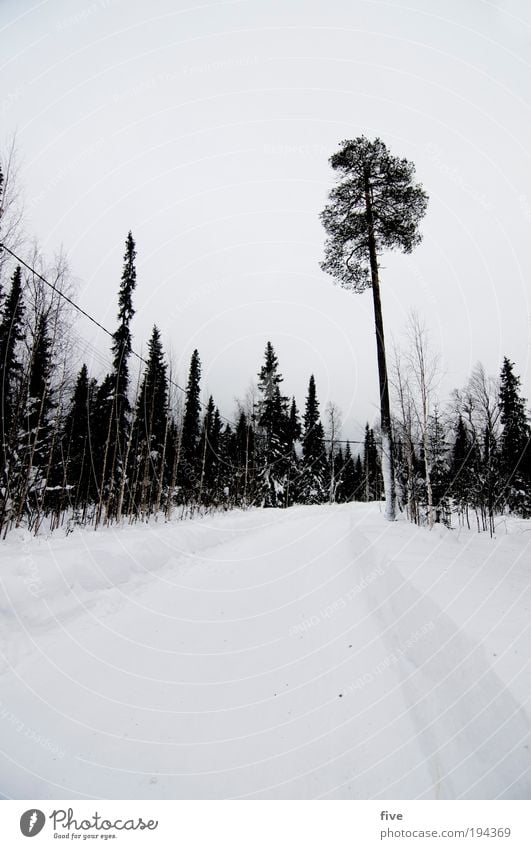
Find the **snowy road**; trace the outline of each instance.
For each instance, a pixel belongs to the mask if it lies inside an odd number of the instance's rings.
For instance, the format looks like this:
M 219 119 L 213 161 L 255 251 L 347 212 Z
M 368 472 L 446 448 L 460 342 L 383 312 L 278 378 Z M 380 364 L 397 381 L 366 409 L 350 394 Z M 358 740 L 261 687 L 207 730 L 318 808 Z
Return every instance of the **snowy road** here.
M 1 548 L 0 793 L 14 798 L 530 798 L 531 792 L 531 669 L 531 523 L 518 523 L 495 539 L 455 530 L 419 530 L 403 522 L 385 524 L 377 505 L 355 505 L 234 513 L 193 522 L 78 533 L 65 539 L 9 542 Z

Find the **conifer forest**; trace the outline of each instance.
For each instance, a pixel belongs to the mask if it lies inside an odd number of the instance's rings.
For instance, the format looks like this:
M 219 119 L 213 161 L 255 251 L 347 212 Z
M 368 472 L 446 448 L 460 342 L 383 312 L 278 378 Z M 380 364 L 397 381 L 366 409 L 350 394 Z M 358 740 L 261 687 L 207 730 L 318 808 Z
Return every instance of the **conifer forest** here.
M 425 326 L 417 315 L 410 316 L 406 349 L 385 357 L 381 305 L 376 316 L 382 413 L 381 421 L 367 422 L 363 438 L 354 443 L 341 439 L 341 411 L 332 403 L 323 411 L 310 362 L 306 398 L 289 397 L 284 393 L 282 368 L 272 343 L 265 338 L 263 361 L 256 363 L 254 396 L 237 402 L 233 411 L 220 411 L 214 397 L 202 398 L 200 351 L 194 350 L 183 386 L 175 381 L 159 330 L 155 324 L 142 358 L 131 330 L 137 288 L 143 285 L 136 272 L 137 245 L 131 231 L 126 235 L 122 269 L 116 269 L 116 323 L 108 338 L 113 368 L 107 373 L 91 373 L 86 363 L 74 374 L 69 367 L 71 347 L 76 345 L 74 320 L 78 306 L 70 295 L 68 266 L 63 258 L 48 266 L 36 248 L 28 261 L 30 242 L 22 230 L 20 209 L 10 167 L 11 150 L 0 173 L 1 210 L 0 303 L 1 462 L 0 525 L 2 536 L 19 526 L 33 531 L 139 522 L 189 517 L 205 512 L 257 506 L 283 510 L 293 505 L 389 500 L 389 491 L 397 510 L 419 525 L 462 524 L 492 533 L 495 517 L 504 513 L 531 516 L 531 460 L 529 411 L 521 391 L 518 366 L 505 356 L 496 375 L 488 375 L 479 363 L 464 385 L 443 401 L 434 390 L 437 366 Z M 344 144 L 329 162 L 344 177 L 332 190 L 322 220 L 328 236 L 323 267 L 339 284 L 356 292 L 372 287 L 379 300 L 378 256 L 385 248 L 411 251 L 421 238 L 417 227 L 429 201 L 421 185 L 413 184 L 414 164 L 392 156 L 380 139 L 372 143 L 362 137 Z

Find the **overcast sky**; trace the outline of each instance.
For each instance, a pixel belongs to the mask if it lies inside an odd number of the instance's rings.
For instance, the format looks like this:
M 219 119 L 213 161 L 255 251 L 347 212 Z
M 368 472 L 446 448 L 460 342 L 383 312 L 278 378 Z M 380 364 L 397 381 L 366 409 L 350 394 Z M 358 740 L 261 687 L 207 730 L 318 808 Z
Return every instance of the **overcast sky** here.
M 343 138 L 380 136 L 396 154 L 412 159 L 430 198 L 422 245 L 411 255 L 391 254 L 382 257 L 382 292 L 387 338 L 400 337 L 408 312 L 414 307 L 427 322 L 445 368 L 441 395 L 464 383 L 477 360 L 497 374 L 504 354 L 515 360 L 528 397 L 531 393 L 530 345 L 531 213 L 531 7 L 523 0 L 416 0 L 381 2 L 354 0 L 240 0 L 233 2 L 96 0 L 0 0 L 2 82 L 0 123 L 3 140 L 17 130 L 29 229 L 49 255 L 63 245 L 78 283 L 77 300 L 113 330 L 125 237 L 131 228 L 139 250 L 134 346 L 144 347 L 153 322 L 158 324 L 184 382 L 191 350 L 197 346 L 203 362 L 205 394 L 211 392 L 228 416 L 260 366 L 266 341 L 271 339 L 279 356 L 285 391 L 303 403 L 309 374 L 314 372 L 322 410 L 331 398 L 344 410 L 344 436 L 358 438 L 360 423 L 377 420 L 377 379 L 371 292 L 350 294 L 337 287 L 320 271 L 324 234 L 318 217 L 334 179 L 327 159 Z M 80 321 L 82 337 L 105 351 L 108 342 Z

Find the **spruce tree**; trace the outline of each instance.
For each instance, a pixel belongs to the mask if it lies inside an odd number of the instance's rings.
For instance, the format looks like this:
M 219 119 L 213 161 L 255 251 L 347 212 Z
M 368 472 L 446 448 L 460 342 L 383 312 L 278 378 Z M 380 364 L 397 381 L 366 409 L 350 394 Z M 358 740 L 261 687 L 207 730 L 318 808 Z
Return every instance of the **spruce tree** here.
M 349 502 L 356 500 L 360 482 L 359 477 L 351 451 L 350 443 L 347 442 L 343 461 L 342 480 L 342 497 L 344 501 Z M 361 475 L 361 465 L 359 472 Z
M 448 448 L 445 438 L 445 430 L 442 424 L 437 408 L 430 418 L 428 428 L 428 437 L 431 454 L 431 474 L 432 500 L 435 523 L 442 523 L 449 525 L 451 516 L 449 496 L 449 475 Z
M 494 532 L 494 518 L 499 509 L 503 490 L 500 480 L 500 455 L 498 443 L 493 428 L 487 423 L 484 428 L 482 461 L 476 477 L 478 499 L 484 530 L 489 530 L 491 537 Z
M 461 415 L 459 414 L 454 427 L 454 440 L 450 455 L 449 470 L 449 493 L 456 508 L 461 522 L 466 520 L 468 528 L 470 526 L 468 510 L 474 500 L 472 496 L 475 474 L 475 466 L 476 448 Z
M 159 329 L 154 325 L 148 345 L 148 358 L 137 399 L 131 444 L 130 460 L 141 469 L 136 488 L 136 504 L 143 514 L 150 513 L 157 497 L 161 482 L 166 476 L 166 470 L 163 465 L 168 413 L 168 390 L 167 371 Z M 134 472 L 132 467 L 128 472 L 131 479 Z
M 90 441 L 90 411 L 94 384 L 89 379 L 87 366 L 83 364 L 76 381 L 70 406 L 64 421 L 62 436 L 60 441 L 63 467 L 64 467 L 64 484 L 68 501 L 72 504 L 74 511 L 84 508 L 89 500 L 92 480 Z
M 5 301 L 0 324 L 0 425 L 1 429 L 0 438 L 0 470 L 4 487 L 7 481 L 10 443 L 13 435 L 14 418 L 22 369 L 22 364 L 18 355 L 18 348 L 23 336 L 23 326 L 24 306 L 22 294 L 22 285 L 21 270 L 18 266 L 13 275 L 10 290 Z
M 19 345 L 23 338 L 23 328 L 24 306 L 22 294 L 22 281 L 20 267 L 17 267 L 12 277 L 11 286 L 4 303 L 0 325 L 0 483 L 2 497 L 0 507 L 0 527 L 2 527 L 12 507 L 13 486 L 18 449 L 17 428 L 17 407 L 20 399 L 22 372 L 22 365 L 19 354 Z
M 106 490 L 107 512 L 108 518 L 114 514 L 116 507 L 116 499 L 122 483 L 122 475 L 126 474 L 124 461 L 129 434 L 129 416 L 131 409 L 129 398 L 129 360 L 132 350 L 131 322 L 135 312 L 132 303 L 133 293 L 136 287 L 135 244 L 131 231 L 129 231 L 126 242 L 118 302 L 118 326 L 113 336 L 112 350 L 113 358 L 113 370 L 112 375 L 113 393 L 108 432 L 104 450 L 103 477 L 101 483 L 102 491 Z M 103 505 L 100 503 L 99 514 Z
M 300 440 L 302 433 L 302 429 L 295 399 L 293 396 L 291 403 L 289 415 L 289 437 L 294 443 Z
M 260 393 L 260 399 L 258 403 L 258 425 L 266 438 L 266 455 L 269 451 L 271 441 L 278 427 L 277 414 L 279 388 L 283 378 L 278 369 L 278 359 L 271 344 L 268 340 L 265 352 L 265 361 L 259 372 L 258 388 Z
M 216 456 L 216 447 L 213 442 L 214 422 L 216 409 L 212 395 L 208 399 L 200 437 L 198 454 L 200 466 L 200 473 L 199 496 L 202 503 L 209 507 L 212 495 L 212 482 L 215 474 Z
M 258 386 L 260 397 L 257 407 L 257 491 L 256 496 L 258 503 L 265 507 L 286 507 L 289 502 L 289 483 L 292 460 L 293 443 L 287 397 L 281 394 L 280 385 L 283 379 L 278 370 L 278 360 L 271 343 L 267 342 L 264 363 L 258 375 L 259 381 Z
M 186 392 L 185 406 L 181 434 L 178 479 L 182 500 L 186 502 L 192 501 L 197 494 L 199 483 L 201 458 L 199 453 L 200 423 L 200 390 L 201 364 L 198 351 L 194 350 L 191 359 Z
M 346 500 L 344 492 L 344 469 L 345 463 L 342 449 L 340 445 L 334 457 L 334 465 L 336 470 L 335 477 L 335 503 L 342 503 Z
M 325 447 L 323 427 L 319 415 L 319 404 L 317 399 L 314 375 L 310 376 L 304 416 L 304 427 L 302 437 L 302 468 L 299 489 L 299 497 L 303 504 L 320 504 L 325 502 L 328 497 L 327 479 L 328 475 L 327 453 Z
M 354 495 L 353 500 L 359 501 L 363 500 L 363 465 L 360 454 L 358 454 L 354 465 L 355 469 L 354 479 L 355 483 Z
M 94 399 L 92 413 L 90 420 L 90 445 L 92 472 L 92 479 L 91 488 L 98 506 L 97 513 L 101 513 L 101 506 L 108 495 L 107 470 L 107 461 L 110 450 L 110 441 L 112 422 L 112 415 L 114 403 L 114 380 L 113 375 L 109 373 L 103 379 L 99 385 L 95 383 L 93 395 Z M 96 522 L 100 519 L 97 514 Z
M 19 443 L 18 486 L 16 523 L 20 524 L 23 514 L 27 513 L 29 526 L 37 520 L 43 510 L 47 475 L 51 457 L 51 416 L 53 405 L 51 394 L 52 352 L 51 341 L 48 334 L 47 318 L 43 312 L 38 319 L 34 335 L 23 404 L 21 410 L 18 439 Z
M 365 428 L 363 470 L 363 481 L 364 501 L 370 501 L 378 500 L 381 498 L 382 490 L 380 465 L 374 432 L 367 423 Z
M 255 435 L 251 420 L 246 416 L 245 412 L 241 411 L 238 420 L 235 435 L 235 450 L 233 459 L 234 465 L 233 471 L 234 491 L 234 498 L 245 507 L 254 501 L 256 496 L 255 489 Z
M 136 270 L 135 263 L 136 255 L 135 244 L 131 231 L 129 231 L 126 241 L 124 261 L 119 294 L 118 326 L 113 336 L 112 352 L 113 356 L 113 372 L 115 381 L 116 431 L 119 440 L 124 441 L 126 428 L 126 416 L 130 409 L 128 393 L 129 389 L 129 359 L 132 349 L 132 339 L 130 325 L 135 312 L 132 303 L 132 296 L 136 286 Z
M 514 364 L 506 356 L 503 362 L 500 379 L 499 400 L 500 416 L 502 427 L 500 447 L 500 460 L 503 489 L 501 499 L 511 509 L 527 515 L 531 512 L 531 458 L 530 441 L 531 431 L 526 411 L 526 401 L 520 394 L 520 379 L 514 372 Z

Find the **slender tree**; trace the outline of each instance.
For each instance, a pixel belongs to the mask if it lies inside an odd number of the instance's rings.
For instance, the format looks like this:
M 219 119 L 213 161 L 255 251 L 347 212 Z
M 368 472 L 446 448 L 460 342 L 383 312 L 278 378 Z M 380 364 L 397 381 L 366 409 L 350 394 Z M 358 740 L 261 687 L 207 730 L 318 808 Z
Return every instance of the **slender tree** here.
M 379 500 L 381 496 L 381 470 L 374 432 L 367 422 L 365 430 L 364 444 L 363 475 L 364 501 L 370 501 Z
M 520 393 L 520 379 L 514 372 L 514 364 L 505 356 L 501 370 L 499 394 L 500 419 L 502 427 L 500 442 L 500 462 L 504 488 L 502 499 L 511 509 L 527 514 L 531 508 L 531 498 L 529 493 L 531 465 L 531 456 L 530 443 L 531 431 L 526 410 L 526 402 Z
M 168 392 L 167 371 L 159 329 L 154 325 L 148 345 L 148 356 L 144 374 L 139 390 L 132 431 L 133 463 L 141 468 L 141 482 L 136 494 L 137 506 L 144 515 L 151 512 L 158 492 L 160 478 L 165 476 L 165 470 L 162 463 L 164 451 L 168 412 Z
M 290 435 L 291 427 L 287 397 L 281 394 L 280 388 L 283 378 L 278 369 L 278 359 L 270 341 L 266 346 L 264 362 L 258 375 L 259 399 L 257 405 L 257 432 L 255 442 L 257 469 L 257 486 L 256 497 L 259 504 L 266 507 L 283 507 L 289 504 L 289 482 L 293 441 Z
M 16 521 L 18 527 L 25 511 L 30 525 L 35 518 L 40 515 L 46 482 L 46 473 L 49 466 L 51 429 L 51 416 L 53 405 L 51 394 L 52 350 L 46 316 L 43 312 L 39 318 L 32 346 L 29 368 L 25 389 L 25 397 L 20 416 L 17 452 L 19 457 L 19 488 Z
M 1 428 L 0 455 L 0 469 L 3 475 L 7 459 L 8 443 L 12 434 L 14 410 L 16 403 L 17 383 L 20 379 L 22 368 L 22 364 L 18 355 L 18 347 L 23 337 L 23 326 L 24 306 L 22 294 L 21 268 L 17 267 L 13 275 L 10 290 L 6 298 L 0 324 L 0 424 Z
M 91 397 L 94 386 L 89 378 L 87 366 L 83 364 L 77 378 L 70 406 L 64 421 L 60 442 L 61 458 L 63 466 L 63 487 L 66 492 L 67 498 L 76 513 L 81 504 L 89 499 L 91 480 L 90 445 L 90 419 Z
M 20 267 L 17 267 L 13 275 L 10 289 L 5 300 L 0 323 L 0 482 L 2 496 L 1 500 L 0 527 L 9 516 L 12 504 L 13 487 L 18 450 L 17 439 L 17 409 L 20 398 L 23 369 L 19 351 L 19 347 L 23 337 L 23 328 L 24 306 L 22 294 L 22 281 Z
M 328 234 L 322 268 L 333 276 L 343 287 L 359 293 L 372 287 L 374 308 L 380 395 L 382 451 L 386 496 L 386 519 L 395 519 L 395 493 L 390 406 L 379 276 L 379 256 L 384 250 L 397 248 L 408 254 L 421 241 L 418 226 L 427 206 L 427 196 L 421 186 L 413 182 L 415 170 L 412 163 L 391 155 L 386 146 L 380 139 L 370 141 L 364 137 L 342 142 L 339 150 L 330 159 L 331 167 L 339 173 L 340 180 L 330 193 L 330 202 L 320 217 Z
M 113 367 L 112 378 L 114 386 L 113 402 L 111 412 L 106 450 L 107 461 L 104 465 L 104 474 L 108 473 L 109 487 L 107 509 L 108 515 L 112 515 L 115 509 L 114 500 L 120 487 L 122 474 L 126 474 L 124 458 L 128 442 L 129 420 L 131 409 L 129 398 L 129 360 L 132 348 L 131 322 L 135 312 L 133 307 L 132 298 L 136 285 L 136 268 L 135 264 L 136 254 L 135 243 L 130 230 L 126 239 L 123 267 L 118 300 L 118 326 L 113 336 L 112 352 L 113 356 Z M 110 454 L 110 464 L 107 462 Z
M 302 437 L 302 469 L 299 489 L 302 502 L 308 504 L 320 504 L 325 502 L 329 496 L 328 483 L 328 465 L 324 437 L 324 432 L 319 413 L 319 404 L 317 398 L 315 380 L 312 374 L 309 383 L 304 416 L 304 427 Z
M 201 458 L 198 449 L 200 434 L 200 390 L 201 364 L 198 351 L 194 350 L 191 359 L 188 380 L 186 390 L 186 396 L 180 443 L 178 477 L 182 499 L 187 502 L 193 499 L 196 494 L 199 482 Z

